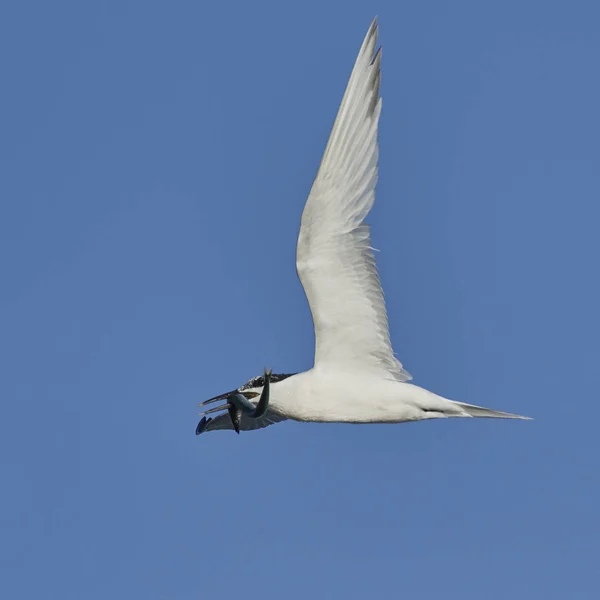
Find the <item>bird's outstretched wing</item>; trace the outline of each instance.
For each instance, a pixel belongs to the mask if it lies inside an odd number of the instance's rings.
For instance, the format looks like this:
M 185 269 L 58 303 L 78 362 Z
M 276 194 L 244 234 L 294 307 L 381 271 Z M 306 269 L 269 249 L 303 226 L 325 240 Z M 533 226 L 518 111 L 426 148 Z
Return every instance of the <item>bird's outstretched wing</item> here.
M 351 75 L 317 174 L 303 212 L 297 248 L 297 270 L 311 309 L 316 337 L 315 367 L 350 369 L 384 372 L 398 381 L 406 381 L 412 378 L 394 356 L 391 345 L 384 299 L 371 244 L 369 226 L 363 222 L 374 202 L 378 170 L 377 165 L 378 156 L 377 133 L 382 101 L 379 96 L 381 49 L 376 52 L 378 23 L 374 20 L 364 40 Z
M 285 417 L 273 411 L 268 411 L 262 418 L 250 418 L 246 415 L 242 415 L 240 423 L 240 430 L 245 431 L 254 430 L 267 427 L 270 425 L 287 420 Z M 208 419 L 206 425 L 202 428 L 202 432 L 220 430 L 233 430 L 234 428 L 229 414 L 226 412 L 214 418 Z

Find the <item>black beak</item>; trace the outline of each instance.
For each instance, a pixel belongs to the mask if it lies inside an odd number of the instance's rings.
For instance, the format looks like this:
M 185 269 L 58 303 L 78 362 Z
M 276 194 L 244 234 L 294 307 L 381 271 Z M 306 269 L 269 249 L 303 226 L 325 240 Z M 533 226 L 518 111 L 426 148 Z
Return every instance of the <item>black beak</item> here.
M 230 391 L 224 394 L 219 395 L 205 401 L 201 402 L 198 406 L 204 406 L 217 401 L 227 399 L 230 395 L 238 393 L 238 389 Z

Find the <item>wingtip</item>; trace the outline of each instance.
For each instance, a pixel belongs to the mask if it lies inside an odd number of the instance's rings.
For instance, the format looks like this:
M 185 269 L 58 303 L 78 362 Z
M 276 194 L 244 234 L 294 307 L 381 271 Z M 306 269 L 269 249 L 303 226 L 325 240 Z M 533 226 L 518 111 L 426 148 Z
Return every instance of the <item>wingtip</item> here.
M 377 36 L 378 34 L 379 23 L 378 22 L 378 16 L 375 16 L 369 28 L 369 37 Z
M 197 436 L 203 433 L 206 429 L 208 425 L 212 420 L 212 418 L 209 418 L 203 417 L 199 423 L 198 424 L 196 428 L 195 434 Z
M 380 45 L 377 49 L 371 61 L 371 66 L 375 66 L 378 71 L 380 68 L 381 61 L 382 57 L 382 50 L 383 46 Z
M 368 30 L 362 45 L 362 50 L 366 49 L 373 43 L 373 49 L 376 44 L 378 36 L 378 20 L 377 15 L 373 20 Z

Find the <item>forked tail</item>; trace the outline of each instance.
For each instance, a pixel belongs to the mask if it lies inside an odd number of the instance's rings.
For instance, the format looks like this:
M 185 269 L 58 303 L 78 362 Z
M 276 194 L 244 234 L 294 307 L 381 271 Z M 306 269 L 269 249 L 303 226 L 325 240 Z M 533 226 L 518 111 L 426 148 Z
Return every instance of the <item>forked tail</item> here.
M 493 410 L 478 406 L 460 402 L 452 401 L 457 405 L 467 414 L 463 415 L 466 416 L 481 418 L 500 418 L 511 419 L 532 420 L 531 417 L 517 415 L 510 413 Z

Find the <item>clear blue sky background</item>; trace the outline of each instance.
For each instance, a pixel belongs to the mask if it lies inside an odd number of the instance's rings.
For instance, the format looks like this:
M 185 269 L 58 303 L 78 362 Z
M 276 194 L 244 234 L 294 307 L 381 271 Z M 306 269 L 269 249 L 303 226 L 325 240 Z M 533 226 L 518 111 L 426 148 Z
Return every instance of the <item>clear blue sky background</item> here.
M 599 320 L 600 8 L 599 2 L 505 1 L 168 2 L 119 0 L 102 2 L 3 2 L 0 11 L 1 130 L 0 139 L 0 429 L 0 596 L 14 600 L 369 598 L 438 599 L 593 599 L 600 588 Z M 371 221 L 396 352 L 419 384 L 451 398 L 534 416 L 535 422 L 459 421 L 363 426 L 286 423 L 257 433 L 194 435 L 199 401 L 238 385 L 270 365 L 278 372 L 302 371 L 312 365 L 313 335 L 310 314 L 293 266 L 301 211 L 357 50 L 374 14 L 379 14 L 384 49 L 380 184 Z

